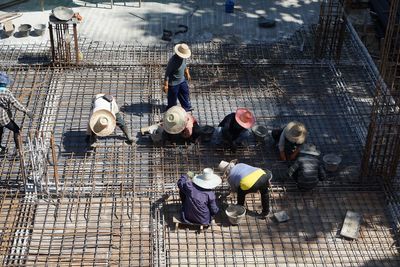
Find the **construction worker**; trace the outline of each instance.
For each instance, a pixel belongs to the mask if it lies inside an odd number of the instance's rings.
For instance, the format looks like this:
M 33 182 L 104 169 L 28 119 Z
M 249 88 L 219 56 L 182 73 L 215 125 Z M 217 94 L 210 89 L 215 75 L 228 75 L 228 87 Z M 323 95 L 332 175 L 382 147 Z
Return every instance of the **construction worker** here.
M 220 135 L 212 138 L 218 139 L 222 138 L 222 142 L 230 147 L 231 149 L 236 150 L 236 147 L 241 144 L 242 141 L 250 135 L 249 129 L 255 124 L 255 118 L 251 111 L 245 108 L 238 108 L 235 112 L 228 115 L 219 123 L 218 127 L 215 132 L 215 135 Z M 213 141 L 218 143 L 221 141 Z
M 186 110 L 179 106 L 173 106 L 165 112 L 163 120 L 162 126 L 164 130 L 164 136 L 165 140 L 175 140 L 179 138 L 190 141 L 195 142 L 201 134 L 201 129 L 196 119 L 189 113 L 185 111 Z
M 219 209 L 216 203 L 216 198 L 215 193 L 211 190 L 221 184 L 222 180 L 219 176 L 215 174 L 211 168 L 204 168 L 202 175 L 195 175 L 191 181 L 188 175 L 182 175 L 177 183 L 182 204 L 181 216 L 181 220 L 186 223 L 193 223 L 197 224 L 208 225 L 211 223 L 212 217 L 218 213 Z
M 133 139 L 130 134 L 125 122 L 122 116 L 119 112 L 119 108 L 114 97 L 110 95 L 102 94 L 97 94 L 93 99 L 92 104 L 91 113 L 88 126 L 87 131 L 86 141 L 89 149 L 93 149 L 93 145 L 97 140 L 97 136 L 107 136 L 111 134 L 117 125 L 121 129 L 125 136 L 127 144 L 133 144 Z
M 168 64 L 166 68 L 163 89 L 164 92 L 167 93 L 168 102 L 167 106 L 167 110 L 173 106 L 177 105 L 177 98 L 182 106 L 187 112 L 192 110 L 189 93 L 189 89 L 188 82 L 191 78 L 187 64 L 187 60 L 191 55 L 191 51 L 187 44 L 182 43 L 175 45 L 174 49 L 175 53 L 169 60 Z
M 272 172 L 268 170 L 265 171 L 261 169 L 242 163 L 235 164 L 236 161 L 231 161 L 230 163 L 225 161 L 221 161 L 218 167 L 220 171 L 224 172 L 224 177 L 227 177 L 228 182 L 233 192 L 237 192 L 237 204 L 243 206 L 244 206 L 246 194 L 255 192 L 259 191 L 261 195 L 262 210 L 261 217 L 267 216 L 269 212 L 269 197 L 268 190 L 271 186 Z
M 10 130 L 14 133 L 14 138 L 15 146 L 16 150 L 12 154 L 16 156 L 19 148 L 19 143 L 18 141 L 20 133 L 20 129 L 16 123 L 10 118 L 12 117 L 11 108 L 12 106 L 18 110 L 27 114 L 29 118 L 33 118 L 33 113 L 24 107 L 13 95 L 10 91 L 6 88 L 11 82 L 7 74 L 3 72 L 0 72 L 0 145 L 4 131 L 4 127 Z M 4 154 L 7 147 L 0 146 L 0 153 Z
M 300 150 L 302 144 L 305 142 L 307 134 L 307 130 L 303 123 L 294 121 L 288 123 L 285 127 L 278 129 L 272 130 L 271 134 L 274 140 L 278 145 L 279 150 L 280 160 L 295 160 Z
M 294 179 L 297 185 L 299 190 L 303 191 L 307 191 L 311 190 L 317 186 L 318 182 L 324 180 L 326 175 L 322 164 L 319 159 L 320 153 L 314 145 L 309 144 L 305 144 L 300 151 L 299 157 L 296 160 L 288 169 L 288 176 Z

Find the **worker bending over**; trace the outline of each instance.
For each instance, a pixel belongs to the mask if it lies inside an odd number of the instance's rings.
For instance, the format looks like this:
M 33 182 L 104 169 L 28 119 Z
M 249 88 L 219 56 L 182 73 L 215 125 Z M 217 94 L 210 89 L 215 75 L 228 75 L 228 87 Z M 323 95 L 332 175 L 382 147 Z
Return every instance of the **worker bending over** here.
M 271 134 L 274 140 L 278 144 L 279 154 L 280 160 L 295 160 L 300 150 L 302 144 L 305 142 L 307 134 L 307 130 L 303 123 L 293 121 L 295 122 L 289 122 L 284 128 L 276 129 L 272 130 Z
M 12 118 L 12 107 L 28 115 L 29 118 L 33 119 L 33 113 L 24 107 L 13 95 L 6 87 L 11 83 L 11 81 L 6 73 L 0 71 L 0 153 L 4 154 L 6 150 L 6 147 L 1 146 L 1 143 L 4 131 L 4 127 L 12 131 L 14 135 L 15 151 L 11 152 L 13 156 L 17 156 L 19 148 L 19 141 L 18 141 L 20 133 L 20 129 L 18 125 L 14 121 Z
M 268 191 L 270 186 L 271 186 L 270 182 L 272 178 L 272 172 L 268 170 L 265 171 L 259 168 L 255 167 L 242 163 L 235 164 L 234 161 L 229 163 L 225 161 L 221 161 L 218 167 L 220 171 L 224 172 L 224 176 L 227 176 L 228 184 L 229 182 L 232 191 L 237 193 L 237 204 L 244 206 L 246 194 L 255 192 L 259 191 L 261 195 L 262 210 L 261 217 L 265 217 L 269 212 L 269 196 Z
M 130 134 L 123 118 L 119 111 L 119 108 L 114 97 L 110 95 L 102 94 L 97 94 L 93 99 L 92 104 L 91 113 L 87 130 L 86 142 L 87 142 L 89 149 L 93 149 L 93 145 L 97 140 L 97 136 L 103 137 L 109 135 L 114 132 L 115 126 L 117 126 L 121 129 L 124 134 L 127 143 L 131 145 L 133 143 L 133 139 Z

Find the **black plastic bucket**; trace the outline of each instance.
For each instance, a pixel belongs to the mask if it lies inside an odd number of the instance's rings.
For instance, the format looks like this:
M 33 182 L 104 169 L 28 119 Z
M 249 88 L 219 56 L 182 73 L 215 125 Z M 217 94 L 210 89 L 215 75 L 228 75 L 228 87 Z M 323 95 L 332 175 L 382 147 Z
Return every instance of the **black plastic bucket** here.
M 21 37 L 25 37 L 29 35 L 29 33 L 31 30 L 32 26 L 29 24 L 21 24 L 18 29 L 19 33 Z

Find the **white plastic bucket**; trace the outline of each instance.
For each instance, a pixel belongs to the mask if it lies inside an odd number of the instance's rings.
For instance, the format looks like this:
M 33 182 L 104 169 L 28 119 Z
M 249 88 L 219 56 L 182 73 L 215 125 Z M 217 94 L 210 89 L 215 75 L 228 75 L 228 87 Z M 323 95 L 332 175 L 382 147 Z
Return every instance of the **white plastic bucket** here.
M 246 211 L 246 210 L 243 206 L 239 205 L 229 205 L 225 211 L 225 212 L 231 224 L 235 225 L 239 224 L 241 220 L 245 217 Z

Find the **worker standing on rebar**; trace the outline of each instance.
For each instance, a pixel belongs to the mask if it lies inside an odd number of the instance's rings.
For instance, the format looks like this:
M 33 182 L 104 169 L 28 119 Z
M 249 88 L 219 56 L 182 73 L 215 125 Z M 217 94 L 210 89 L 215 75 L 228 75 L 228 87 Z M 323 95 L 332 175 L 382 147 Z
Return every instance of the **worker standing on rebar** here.
M 189 113 L 185 111 L 182 107 L 178 106 L 173 106 L 165 112 L 162 124 L 164 131 L 164 138 L 167 140 L 176 140 L 176 137 L 186 140 L 190 141 L 195 142 L 200 135 L 201 131 L 200 127 L 196 119 Z
M 190 180 L 188 175 L 182 175 L 177 183 L 179 190 L 180 197 L 182 202 L 181 219 L 186 223 L 193 223 L 207 225 L 211 223 L 212 217 L 218 213 L 219 209 L 216 203 L 216 194 L 211 190 L 220 185 L 222 181 L 220 177 L 214 173 L 211 168 L 204 168 L 202 175 L 196 175 Z
M 301 145 L 305 142 L 307 135 L 307 130 L 304 124 L 299 122 L 293 121 L 294 122 L 289 122 L 286 126 L 279 129 L 272 130 L 271 134 L 275 142 L 277 143 L 279 151 L 279 155 L 281 160 L 295 160 L 301 148 Z
M 2 137 L 4 132 L 4 128 L 11 130 L 14 134 L 14 141 L 16 150 L 11 154 L 16 155 L 19 149 L 19 141 L 18 141 L 20 133 L 20 129 L 16 123 L 10 118 L 12 117 L 11 108 L 12 106 L 18 110 L 27 114 L 29 118 L 33 118 L 33 113 L 24 107 L 13 95 L 6 87 L 11 83 L 11 81 L 6 73 L 0 71 L 0 143 L 1 145 Z M 4 154 L 6 149 L 7 148 L 0 145 L 0 149 L 1 149 L 0 153 Z
M 220 122 L 217 128 L 213 137 L 215 139 L 213 143 L 220 143 L 220 139 L 222 138 L 222 142 L 232 149 L 232 150 L 236 150 L 237 146 L 242 144 L 245 139 L 251 135 L 249 130 L 255 123 L 255 118 L 251 111 L 245 108 L 238 108 L 235 112 L 228 115 Z
M 169 60 L 168 64 L 166 68 L 164 80 L 163 91 L 167 94 L 168 102 L 167 106 L 167 110 L 172 107 L 176 105 L 178 98 L 182 107 L 187 111 L 192 111 L 192 106 L 190 100 L 188 81 L 192 80 L 187 65 L 187 60 L 191 55 L 191 51 L 187 44 L 182 43 L 175 45 L 174 49 L 175 53 Z
M 288 176 L 294 179 L 300 191 L 307 191 L 311 190 L 317 186 L 318 182 L 324 180 L 326 175 L 325 171 L 322 164 L 319 159 L 320 153 L 314 145 L 309 144 L 305 144 L 300 151 L 299 157 L 296 160 L 288 169 Z
M 117 125 L 122 131 L 126 139 L 126 143 L 132 145 L 133 143 L 133 139 L 119 110 L 115 97 L 110 95 L 102 94 L 97 94 L 93 99 L 92 103 L 91 114 L 89 120 L 87 131 L 86 141 L 89 149 L 93 149 L 93 145 L 97 140 L 97 136 L 107 136 L 111 134 Z M 97 102 L 98 107 L 95 106 Z
M 241 163 L 236 164 L 236 160 L 230 162 L 221 161 L 218 167 L 220 171 L 224 172 L 223 177 L 227 177 L 228 182 L 230 185 L 232 191 L 237 193 L 237 204 L 243 206 L 244 206 L 246 194 L 250 193 L 254 193 L 259 191 L 261 195 L 262 212 L 259 216 L 263 218 L 268 215 L 269 211 L 269 195 L 268 191 L 271 186 L 272 172 L 268 170 L 265 171 L 259 168 L 251 166 L 247 164 Z

